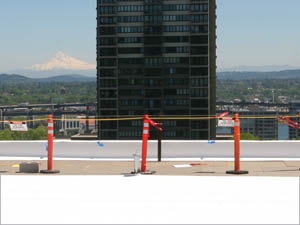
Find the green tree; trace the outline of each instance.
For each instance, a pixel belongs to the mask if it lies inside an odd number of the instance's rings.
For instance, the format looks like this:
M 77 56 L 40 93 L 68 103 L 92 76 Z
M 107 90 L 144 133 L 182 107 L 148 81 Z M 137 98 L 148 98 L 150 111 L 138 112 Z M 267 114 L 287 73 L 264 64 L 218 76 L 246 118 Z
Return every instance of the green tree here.
M 35 129 L 28 129 L 28 131 L 24 132 L 16 131 L 12 131 L 8 128 L 2 131 L 0 131 L 0 140 L 46 140 L 47 138 L 47 128 L 41 124 Z
M 259 140 L 259 137 L 253 135 L 249 133 L 241 133 L 240 136 L 240 140 Z
M 13 140 L 12 134 L 10 129 L 9 128 L 5 128 L 7 129 L 0 131 L 0 140 Z
M 30 137 L 31 139 L 29 140 L 46 140 L 47 138 L 47 136 L 48 132 L 46 126 L 45 128 L 42 124 L 40 125 L 35 129 L 30 129 L 31 133 Z

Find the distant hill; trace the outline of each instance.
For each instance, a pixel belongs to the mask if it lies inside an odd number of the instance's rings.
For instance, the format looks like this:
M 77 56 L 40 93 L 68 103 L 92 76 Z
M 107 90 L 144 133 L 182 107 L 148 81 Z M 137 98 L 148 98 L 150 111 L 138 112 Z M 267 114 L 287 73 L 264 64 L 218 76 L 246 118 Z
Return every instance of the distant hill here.
M 264 72 L 254 72 L 256 71 L 250 72 L 234 72 L 236 71 L 230 72 L 218 72 L 217 75 L 217 79 L 220 80 L 255 80 L 274 79 L 300 79 L 300 70 L 282 70 L 284 71 Z
M 284 71 L 262 72 L 234 72 L 236 71 L 228 72 L 217 72 L 217 80 L 254 80 L 277 79 L 275 80 L 282 79 L 300 79 L 300 70 L 282 70 Z M 29 78 L 29 77 L 17 74 L 0 74 L 0 82 L 3 84 L 25 83 L 28 82 L 96 82 L 96 77 L 85 76 L 78 74 L 69 74 L 65 75 L 51 76 L 44 78 Z
M 43 83 L 48 82 L 96 82 L 96 77 L 91 77 L 75 74 L 62 75 L 44 78 L 30 78 L 22 75 L 14 74 L 0 74 L 0 83 L 5 84 L 27 83 L 39 82 Z
M 16 74 L 0 74 L 0 82 L 6 84 L 22 83 L 27 82 L 31 82 L 32 80 L 32 79 L 25 76 L 20 75 Z
M 89 77 L 81 75 L 75 74 L 71 74 L 69 75 L 64 75 L 56 76 L 45 78 L 39 78 L 33 79 L 41 82 L 91 82 L 96 81 L 96 77 Z

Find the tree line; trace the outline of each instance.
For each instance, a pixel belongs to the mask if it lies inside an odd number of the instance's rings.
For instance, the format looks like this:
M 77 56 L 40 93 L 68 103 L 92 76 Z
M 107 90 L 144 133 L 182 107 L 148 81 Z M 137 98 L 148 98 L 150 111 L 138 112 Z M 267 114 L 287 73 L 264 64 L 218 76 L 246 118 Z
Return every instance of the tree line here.
M 47 140 L 48 131 L 46 127 L 44 125 L 40 124 L 37 128 L 33 129 L 29 128 L 28 131 L 20 132 L 22 131 L 11 131 L 9 127 L 6 127 L 4 130 L 0 131 L 0 140 Z
M 257 97 L 261 102 L 271 102 L 280 103 L 281 100 L 280 96 L 285 96 L 289 100 L 300 100 L 300 91 L 299 87 L 300 83 L 300 79 L 277 79 L 273 80 L 269 79 L 265 79 L 263 80 L 217 80 L 217 100 L 224 101 L 231 101 L 235 99 L 239 99 L 243 101 L 250 101 Z
M 86 103 L 91 102 L 96 102 L 96 82 L 54 82 L 48 83 L 28 82 L 26 83 L 14 83 L 10 84 L 0 83 L 0 105 L 10 105 L 19 104 L 23 102 L 28 102 L 31 104 L 60 103 L 69 102 L 75 103 L 74 102 Z

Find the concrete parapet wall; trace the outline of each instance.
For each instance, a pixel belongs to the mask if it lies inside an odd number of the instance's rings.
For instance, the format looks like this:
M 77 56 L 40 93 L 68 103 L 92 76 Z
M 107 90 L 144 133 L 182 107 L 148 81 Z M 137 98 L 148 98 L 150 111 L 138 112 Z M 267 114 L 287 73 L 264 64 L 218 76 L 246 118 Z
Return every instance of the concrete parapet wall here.
M 82 141 L 60 140 L 54 140 L 54 157 L 81 158 L 133 158 L 133 154 L 141 152 L 142 141 L 118 141 L 114 140 L 110 141 Z M 233 157 L 234 149 L 233 141 L 215 141 L 214 143 L 210 143 L 207 141 L 178 141 L 162 140 L 162 158 L 222 158 Z M 275 158 L 300 158 L 300 141 L 241 141 L 241 157 L 244 158 L 250 157 Z M 47 141 L 0 141 L 0 157 L 38 157 L 42 158 L 47 157 L 47 152 L 46 148 Z M 148 143 L 148 158 L 157 158 L 157 141 L 150 141 Z

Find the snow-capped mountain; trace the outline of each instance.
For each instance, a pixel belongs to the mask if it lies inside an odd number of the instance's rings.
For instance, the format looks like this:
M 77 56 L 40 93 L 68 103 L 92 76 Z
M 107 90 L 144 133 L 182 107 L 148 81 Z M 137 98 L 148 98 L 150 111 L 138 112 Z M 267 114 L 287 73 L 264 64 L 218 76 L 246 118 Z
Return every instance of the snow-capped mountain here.
M 40 64 L 36 64 L 32 65 L 29 69 L 41 71 L 50 70 L 62 70 L 60 69 L 67 70 L 94 70 L 96 69 L 96 65 L 91 64 L 69 56 L 64 53 L 59 51 L 56 54 L 50 61 Z
M 23 69 L 17 69 L 9 71 L 5 71 L 5 73 L 10 74 L 18 74 L 26 76 L 30 78 L 41 78 L 57 76 L 62 75 L 77 74 L 92 77 L 96 77 L 96 65 L 91 64 L 70 56 L 69 56 L 61 51 L 57 52 L 53 58 L 46 62 L 39 64 L 35 64 L 31 66 L 27 67 Z

